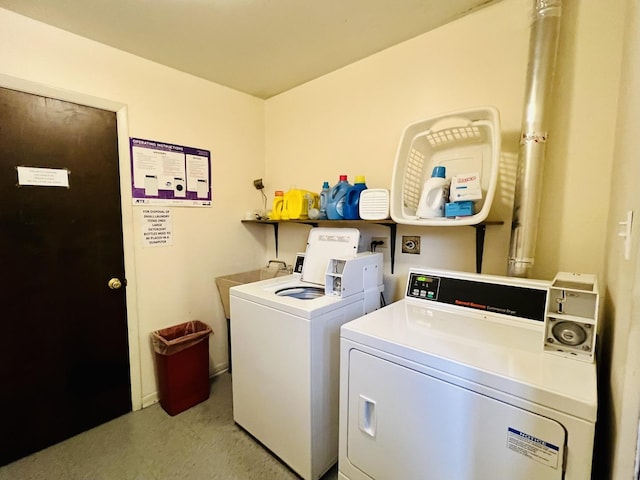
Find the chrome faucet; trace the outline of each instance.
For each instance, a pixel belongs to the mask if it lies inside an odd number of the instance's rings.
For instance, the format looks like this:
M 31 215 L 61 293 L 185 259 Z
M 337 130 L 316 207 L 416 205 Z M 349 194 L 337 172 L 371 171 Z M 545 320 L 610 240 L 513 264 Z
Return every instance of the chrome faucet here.
M 277 263 L 282 265 L 281 270 L 286 270 L 287 268 L 286 262 L 279 260 L 269 260 L 267 268 L 268 267 L 272 264 L 270 263 Z

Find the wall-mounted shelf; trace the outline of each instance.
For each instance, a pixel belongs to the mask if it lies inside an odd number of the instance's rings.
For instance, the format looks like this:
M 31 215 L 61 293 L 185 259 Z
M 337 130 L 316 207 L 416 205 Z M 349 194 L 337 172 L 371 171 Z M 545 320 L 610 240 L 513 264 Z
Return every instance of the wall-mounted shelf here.
M 394 273 L 396 242 L 397 223 L 391 219 L 383 220 L 317 220 L 306 219 L 304 220 L 242 220 L 242 223 L 251 224 L 272 225 L 274 229 L 276 257 L 278 254 L 278 246 L 279 224 L 300 224 L 309 225 L 313 227 L 318 227 L 318 225 L 340 227 L 352 227 L 377 225 L 381 225 L 390 229 L 390 243 L 391 273 Z M 481 273 L 486 227 L 492 225 L 503 225 L 504 221 L 486 221 L 481 223 L 471 226 L 476 229 L 476 272 Z
M 339 227 L 356 227 L 359 225 L 381 225 L 390 228 L 390 238 L 391 272 L 393 274 L 395 259 L 396 236 L 397 224 L 392 220 L 316 220 L 307 219 L 303 220 L 285 220 L 281 221 L 271 220 L 242 220 L 242 223 L 250 223 L 257 224 L 272 225 L 274 229 L 276 258 L 278 255 L 278 232 L 279 224 L 302 224 L 309 225 L 313 227 L 318 227 L 319 225 Z

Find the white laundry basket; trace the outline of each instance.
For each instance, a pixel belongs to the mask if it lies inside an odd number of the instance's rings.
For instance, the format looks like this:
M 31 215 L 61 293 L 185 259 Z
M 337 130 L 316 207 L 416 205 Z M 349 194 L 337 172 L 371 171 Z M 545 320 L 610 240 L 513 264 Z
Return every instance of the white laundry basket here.
M 499 166 L 501 139 L 499 113 L 495 107 L 477 107 L 436 116 L 411 124 L 405 128 L 398 148 L 393 173 L 390 200 L 390 213 L 393 220 L 400 224 L 449 226 L 477 224 L 485 220 L 489 212 L 496 188 Z M 447 180 L 456 175 L 479 172 L 483 198 L 475 203 L 475 215 L 451 218 L 417 218 L 416 212 L 424 182 L 430 177 L 434 166 L 445 166 Z

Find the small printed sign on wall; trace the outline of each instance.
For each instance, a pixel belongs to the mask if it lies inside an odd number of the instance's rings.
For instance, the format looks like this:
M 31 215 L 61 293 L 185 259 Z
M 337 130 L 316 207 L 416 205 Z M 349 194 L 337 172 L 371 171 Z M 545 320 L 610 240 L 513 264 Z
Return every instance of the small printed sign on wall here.
M 167 208 L 158 208 L 152 207 L 141 209 L 141 213 L 143 242 L 145 247 L 169 246 L 173 245 L 172 228 L 172 217 L 171 210 Z

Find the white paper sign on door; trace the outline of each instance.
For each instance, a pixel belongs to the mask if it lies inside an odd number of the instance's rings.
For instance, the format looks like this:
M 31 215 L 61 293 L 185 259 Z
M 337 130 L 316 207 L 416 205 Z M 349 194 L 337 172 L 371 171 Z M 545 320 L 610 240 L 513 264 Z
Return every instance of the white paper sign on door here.
M 23 186 L 38 186 L 61 187 L 69 188 L 69 170 L 65 169 L 47 168 L 31 167 L 17 166 L 18 185 Z

